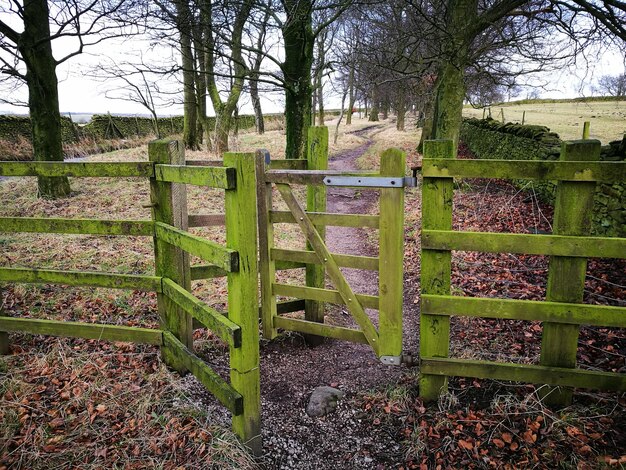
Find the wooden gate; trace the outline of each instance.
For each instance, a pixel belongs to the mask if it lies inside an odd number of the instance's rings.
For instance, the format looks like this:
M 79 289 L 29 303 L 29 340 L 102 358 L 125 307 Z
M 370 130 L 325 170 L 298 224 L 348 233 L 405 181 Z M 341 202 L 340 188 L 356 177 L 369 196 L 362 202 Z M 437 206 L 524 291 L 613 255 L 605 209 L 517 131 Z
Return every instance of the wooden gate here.
M 626 162 L 600 162 L 600 142 L 595 140 L 565 142 L 562 147 L 560 161 L 455 160 L 453 141 L 425 141 L 423 167 L 421 258 L 420 377 L 420 395 L 426 400 L 436 400 L 447 388 L 447 376 L 458 376 L 527 382 L 550 385 L 541 389 L 545 402 L 557 405 L 569 404 L 573 387 L 626 391 L 626 374 L 618 372 L 601 372 L 576 368 L 576 360 L 580 325 L 626 328 L 626 309 L 622 307 L 582 304 L 588 258 L 626 258 L 626 238 L 589 237 L 595 186 L 596 182 L 619 183 L 626 179 Z M 557 181 L 553 235 L 453 231 L 452 219 L 454 178 L 483 178 L 524 179 Z M 515 300 L 451 295 L 451 254 L 453 250 L 495 253 L 514 253 L 550 256 L 546 301 Z M 543 322 L 540 364 L 536 365 L 469 360 L 449 357 L 450 316 L 475 317 Z
M 404 178 L 405 154 L 393 148 L 381 154 L 381 173 L 340 173 L 327 170 L 328 132 L 324 126 L 309 129 L 307 160 L 270 160 L 268 151 L 258 151 L 256 161 L 261 283 L 261 314 L 264 336 L 268 339 L 275 338 L 278 329 L 296 331 L 307 334 L 309 338 L 327 337 L 369 344 L 381 361 L 390 364 L 400 364 L 402 352 L 402 326 L 404 185 L 414 180 Z M 325 230 L 327 226 L 366 227 L 379 229 L 379 257 L 374 257 L 331 253 L 325 242 Z M 326 213 L 326 186 L 341 186 L 380 191 L 380 206 L 378 215 Z M 274 244 L 274 227 L 275 223 L 297 223 L 308 242 L 305 250 L 277 249 Z M 353 291 L 342 271 L 342 267 L 379 272 L 379 294 L 375 296 L 362 294 Z M 324 324 L 324 302 L 344 305 L 360 329 Z M 305 286 L 276 282 L 276 270 L 303 268 L 307 271 Z M 307 207 L 298 201 L 293 190 L 293 185 L 307 185 Z M 273 187 L 287 205 L 288 211 L 275 210 Z M 366 309 L 378 310 L 378 328 L 367 313 Z M 305 311 L 304 319 L 286 317 L 281 314 Z M 277 295 L 295 299 L 277 303 Z M 334 289 L 325 288 L 327 278 Z
M 153 344 L 161 347 L 163 362 L 179 372 L 190 371 L 232 414 L 232 429 L 256 455 L 261 453 L 259 347 L 256 248 L 256 225 L 248 222 L 255 217 L 254 154 L 224 154 L 223 168 L 185 165 L 183 142 L 160 140 L 149 143 L 149 162 L 0 162 L 0 176 L 141 177 L 149 178 L 152 220 L 109 220 L 9 217 L 0 217 L 0 232 L 60 233 L 152 237 L 154 241 L 155 276 L 96 272 L 50 270 L 0 267 L 0 282 L 45 283 L 138 290 L 156 292 L 161 323 L 160 329 L 4 316 L 0 305 L 0 355 L 9 353 L 9 333 L 13 332 Z M 210 330 L 228 345 L 230 356 L 230 381 L 225 380 L 193 351 L 193 323 Z M 186 184 L 225 189 L 225 214 L 187 215 Z M 192 294 L 191 280 L 227 276 L 228 290 L 228 315 L 212 308 Z M 189 233 L 188 226 L 202 226 L 226 224 L 226 246 Z M 190 254 L 211 264 L 190 266 Z

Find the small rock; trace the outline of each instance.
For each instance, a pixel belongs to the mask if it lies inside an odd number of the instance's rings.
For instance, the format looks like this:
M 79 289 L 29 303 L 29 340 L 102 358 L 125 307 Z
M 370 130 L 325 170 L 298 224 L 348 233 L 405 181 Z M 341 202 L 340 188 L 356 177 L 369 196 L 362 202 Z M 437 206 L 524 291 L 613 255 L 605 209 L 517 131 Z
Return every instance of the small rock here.
M 337 401 L 344 396 L 344 392 L 332 387 L 326 386 L 319 386 L 312 393 L 307 406 L 306 412 L 309 416 L 316 417 L 324 416 L 334 411 L 337 405 Z

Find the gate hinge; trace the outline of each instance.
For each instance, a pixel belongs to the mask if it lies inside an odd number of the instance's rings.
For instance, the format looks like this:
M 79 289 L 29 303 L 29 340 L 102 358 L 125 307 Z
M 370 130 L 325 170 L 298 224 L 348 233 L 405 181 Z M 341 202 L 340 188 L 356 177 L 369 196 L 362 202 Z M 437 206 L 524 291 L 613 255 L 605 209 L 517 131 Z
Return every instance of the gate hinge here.
M 380 356 L 379 359 L 380 360 L 382 364 L 389 365 L 393 365 L 397 366 L 401 365 L 402 360 L 402 356 Z
M 323 181 L 325 185 L 330 186 L 366 187 L 381 188 L 417 187 L 417 177 L 370 177 L 348 176 L 325 176 Z

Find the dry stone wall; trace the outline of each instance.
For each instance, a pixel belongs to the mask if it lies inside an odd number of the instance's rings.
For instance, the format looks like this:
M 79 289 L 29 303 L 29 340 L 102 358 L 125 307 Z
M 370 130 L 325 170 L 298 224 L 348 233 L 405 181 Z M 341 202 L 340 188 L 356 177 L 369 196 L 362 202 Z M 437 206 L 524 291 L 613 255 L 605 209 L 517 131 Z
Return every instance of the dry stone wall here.
M 492 119 L 482 120 L 470 117 L 462 122 L 460 139 L 477 158 L 486 159 L 527 160 L 558 160 L 562 141 L 558 135 L 545 126 L 523 125 L 511 123 L 503 124 Z M 626 237 L 626 182 L 618 184 L 598 184 L 594 200 L 593 233 L 599 236 Z M 527 188 L 531 187 L 542 200 L 553 204 L 556 186 L 554 182 L 516 181 L 518 185 Z M 626 161 L 626 135 L 623 140 L 614 142 L 602 147 L 601 161 Z

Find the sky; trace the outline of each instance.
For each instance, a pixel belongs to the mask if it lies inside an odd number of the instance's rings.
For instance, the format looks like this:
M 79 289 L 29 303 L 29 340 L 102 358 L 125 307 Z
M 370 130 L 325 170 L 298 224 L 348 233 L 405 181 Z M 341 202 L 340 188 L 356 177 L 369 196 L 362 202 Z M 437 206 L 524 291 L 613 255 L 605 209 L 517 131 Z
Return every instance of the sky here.
M 105 81 L 88 76 L 90 71 L 99 64 L 105 63 L 112 58 L 119 62 L 125 60 L 130 61 L 140 55 L 149 63 L 171 63 L 174 52 L 170 47 L 165 46 L 149 47 L 148 43 L 127 41 L 121 42 L 110 41 L 86 49 L 86 53 L 71 59 L 58 67 L 60 110 L 64 113 L 83 114 L 103 113 L 122 114 L 147 114 L 148 110 L 140 105 L 129 100 L 114 100 L 106 97 L 105 92 L 115 87 L 114 83 Z M 606 75 L 618 75 L 624 73 L 624 57 L 615 51 L 606 51 L 602 54 L 588 56 L 585 66 L 565 69 L 560 72 L 539 76 L 537 81 L 545 84 L 539 91 L 541 98 L 571 98 L 583 95 L 588 96 L 592 94 L 590 85 L 596 83 L 599 77 Z M 262 107 L 264 113 L 283 113 L 284 101 L 282 93 L 262 93 Z M 160 106 L 157 113 L 162 116 L 177 115 L 182 114 L 182 104 L 175 104 L 167 107 Z M 54 41 L 53 52 L 57 58 L 73 49 L 73 44 Z M 9 113 L 27 114 L 27 108 L 12 106 L 0 103 L 0 114 Z M 249 96 L 243 94 L 240 104 L 240 114 L 253 114 Z M 161 80 L 160 85 L 175 92 L 182 90 L 182 86 L 177 82 Z M 325 107 L 331 109 L 340 107 L 340 98 L 329 94 Z M 25 85 L 19 92 L 25 102 L 27 96 Z M 530 89 L 524 89 L 517 99 L 525 98 Z

